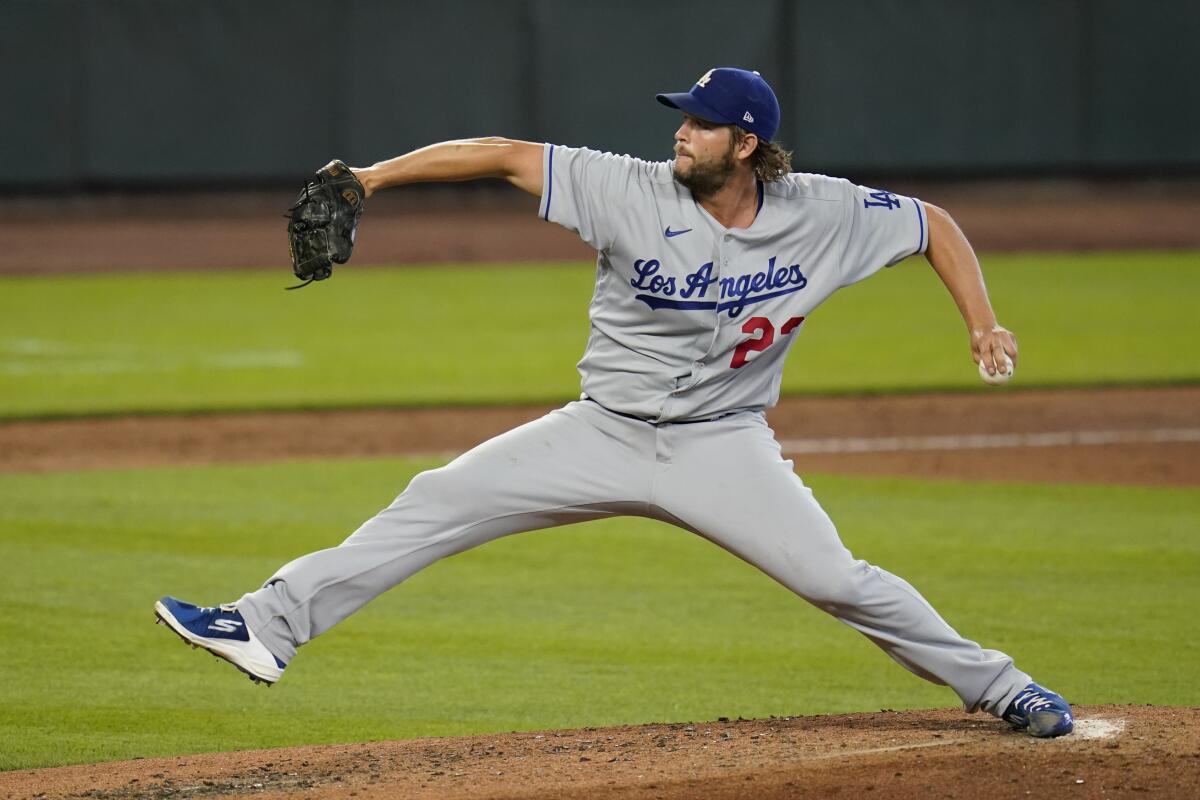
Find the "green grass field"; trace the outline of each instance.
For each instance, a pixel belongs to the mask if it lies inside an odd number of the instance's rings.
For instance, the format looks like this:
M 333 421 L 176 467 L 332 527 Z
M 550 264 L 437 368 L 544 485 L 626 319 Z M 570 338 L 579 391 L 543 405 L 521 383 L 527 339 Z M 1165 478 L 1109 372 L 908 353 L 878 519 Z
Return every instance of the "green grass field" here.
M 152 624 L 152 601 L 166 592 L 203 603 L 235 599 L 294 556 L 335 543 L 398 493 L 423 463 L 394 459 L 0 476 L 0 769 L 226 749 L 581 725 L 955 705 L 954 695 L 905 673 L 864 640 L 710 544 L 657 523 L 626 519 L 513 537 L 433 566 L 303 650 L 280 685 L 267 691 Z M 332 282 L 285 294 L 282 274 L 258 272 L 5 279 L 0 285 L 0 418 L 220 409 L 544 401 L 574 397 L 592 275 L 590 265 L 500 267 L 340 271 Z M 1199 705 L 1200 490 L 887 480 L 806 475 L 854 552 L 911 580 L 962 633 L 1012 653 L 1024 668 L 1077 703 L 1125 702 Z M 1193 306 L 1200 291 L 1200 256 L 1194 253 L 991 256 L 984 263 L 1000 318 L 1021 336 L 1018 386 L 1200 381 L 1200 361 L 1186 351 L 1200 332 Z M 812 317 L 791 357 L 786 392 L 981 390 L 956 312 L 931 270 L 915 259 L 838 295 Z
M 296 292 L 284 292 L 285 276 L 272 272 L 87 276 L 6 279 L 0 292 L 0 418 L 141 411 L 567 400 L 579 391 L 574 365 L 583 352 L 593 267 L 578 265 L 475 268 L 447 266 L 393 270 L 340 269 L 333 280 Z M 1200 359 L 1181 354 L 1177 343 L 1195 341 L 1200 333 L 1194 298 L 1200 295 L 1200 254 L 1189 253 L 990 256 L 985 262 L 990 290 L 1002 321 L 1018 333 L 1022 350 L 1017 386 L 1098 384 L 1127 381 L 1184 382 L 1200 380 Z M 949 297 L 923 259 L 914 259 L 837 295 L 813 315 L 793 350 L 783 392 L 904 391 L 933 388 L 982 390 L 967 350 L 965 332 Z
M 151 602 L 164 592 L 207 603 L 237 598 L 294 555 L 334 543 L 390 498 L 422 464 L 397 459 L 0 477 L 5 580 L 0 586 L 0 769 L 225 749 L 585 725 L 955 705 L 954 695 L 905 673 L 864 640 L 718 548 L 659 523 L 626 519 L 512 537 L 435 565 L 301 651 L 281 683 L 268 691 L 152 624 Z M 1200 705 L 1195 610 L 1200 604 L 1199 491 L 1165 489 L 1037 486 L 818 477 L 810 479 L 853 551 L 912 580 L 961 632 L 1014 654 L 1023 667 L 1076 701 Z

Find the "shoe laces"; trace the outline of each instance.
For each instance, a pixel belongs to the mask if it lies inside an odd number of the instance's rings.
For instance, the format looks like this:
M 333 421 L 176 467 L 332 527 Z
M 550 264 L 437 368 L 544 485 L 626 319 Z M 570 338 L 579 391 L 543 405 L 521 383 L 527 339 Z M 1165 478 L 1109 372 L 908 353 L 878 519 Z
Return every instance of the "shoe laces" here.
M 205 612 L 222 613 L 237 613 L 237 609 L 235 603 L 223 603 L 213 607 L 201 607 L 201 611 Z
M 1026 716 L 1031 713 L 1053 705 L 1053 700 L 1038 691 L 1032 690 L 1025 690 L 1014 700 L 1014 706 L 1017 711 Z

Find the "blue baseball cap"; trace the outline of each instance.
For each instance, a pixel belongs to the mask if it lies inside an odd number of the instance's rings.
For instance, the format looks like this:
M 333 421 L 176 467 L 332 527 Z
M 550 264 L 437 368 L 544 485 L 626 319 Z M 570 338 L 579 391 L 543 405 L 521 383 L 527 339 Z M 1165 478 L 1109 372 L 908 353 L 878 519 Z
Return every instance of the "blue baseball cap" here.
M 663 104 L 709 122 L 736 125 L 754 134 L 764 141 L 772 141 L 777 132 L 780 120 L 780 106 L 773 90 L 758 72 L 729 67 L 713 68 L 705 73 L 687 93 L 656 94 L 656 99 Z

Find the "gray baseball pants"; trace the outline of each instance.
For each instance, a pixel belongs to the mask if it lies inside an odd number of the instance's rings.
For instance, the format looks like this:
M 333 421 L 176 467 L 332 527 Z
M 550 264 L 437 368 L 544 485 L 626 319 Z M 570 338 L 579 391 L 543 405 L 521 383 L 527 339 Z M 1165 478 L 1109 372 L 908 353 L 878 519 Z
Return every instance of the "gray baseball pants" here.
M 488 441 L 441 468 L 418 474 L 398 498 L 336 547 L 305 555 L 285 565 L 259 589 L 236 602 L 248 625 L 273 653 L 289 662 L 299 646 L 326 631 L 380 594 L 432 563 L 509 534 L 617 515 L 638 515 L 664 521 L 698 534 L 755 566 L 798 595 L 867 636 L 902 666 L 927 680 L 952 687 L 968 711 L 984 710 L 998 716 L 1030 679 L 1004 654 L 963 638 L 904 580 L 854 557 L 841 542 L 834 525 L 786 460 L 762 412 L 741 412 L 708 422 L 656 425 L 610 412 L 592 401 L 578 401 Z

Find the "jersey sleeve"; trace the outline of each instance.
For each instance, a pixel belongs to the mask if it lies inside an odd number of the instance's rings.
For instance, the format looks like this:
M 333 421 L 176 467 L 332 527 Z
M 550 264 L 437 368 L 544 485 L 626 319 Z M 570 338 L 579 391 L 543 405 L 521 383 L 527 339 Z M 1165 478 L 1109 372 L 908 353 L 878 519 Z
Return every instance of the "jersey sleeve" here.
M 639 168 L 645 163 L 634 158 L 586 149 L 547 144 L 543 156 L 543 186 L 539 215 L 545 220 L 557 223 L 576 233 L 591 246 L 601 251 L 609 249 L 615 241 L 620 225 L 619 214 L 629 211 L 631 197 L 638 189 Z
M 912 255 L 925 252 L 928 245 L 928 222 L 924 204 L 918 199 L 847 183 L 849 196 L 843 232 L 845 245 L 842 258 L 843 286 L 857 282 Z

